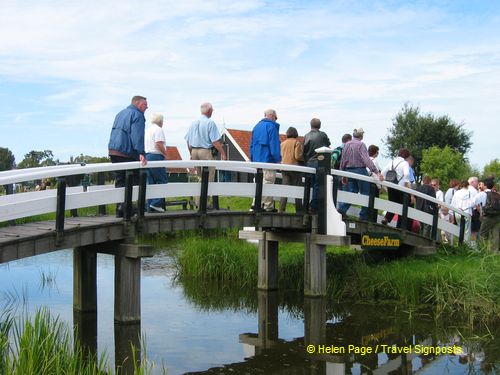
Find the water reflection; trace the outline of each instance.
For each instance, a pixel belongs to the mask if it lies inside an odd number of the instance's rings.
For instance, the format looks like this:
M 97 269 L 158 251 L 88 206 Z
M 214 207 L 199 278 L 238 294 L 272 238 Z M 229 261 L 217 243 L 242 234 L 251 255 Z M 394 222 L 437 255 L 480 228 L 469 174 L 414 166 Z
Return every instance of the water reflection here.
M 243 345 L 246 356 L 244 361 L 227 364 L 191 374 L 304 374 L 319 375 L 364 374 L 411 374 L 416 372 L 424 374 L 456 374 L 489 373 L 498 370 L 498 346 L 493 347 L 488 357 L 482 348 L 474 354 L 468 353 L 470 349 L 463 345 L 457 335 L 449 334 L 455 329 L 450 329 L 429 317 L 416 320 L 408 320 L 408 315 L 396 312 L 394 306 L 355 305 L 351 306 L 328 304 L 325 298 L 303 298 L 303 336 L 288 340 L 279 338 L 279 292 L 257 291 L 258 309 L 258 332 L 239 334 L 239 341 Z M 445 349 L 453 354 L 444 355 L 438 353 Z M 457 317 L 451 317 L 458 323 Z
M 151 374 L 162 374 L 161 364 L 164 363 L 169 375 L 188 373 L 197 374 L 367 374 L 465 374 L 498 372 L 500 360 L 500 341 L 496 338 L 500 332 L 499 326 L 471 326 L 469 321 L 460 316 L 434 318 L 431 314 L 412 316 L 391 305 L 358 305 L 340 304 L 321 298 L 306 298 L 292 291 L 268 292 L 257 291 L 252 287 L 241 288 L 196 280 L 176 280 L 169 256 L 162 253 L 142 263 L 142 320 L 140 325 L 115 325 L 113 321 L 113 257 L 106 255 L 98 255 L 98 313 L 84 314 L 72 313 L 72 260 L 71 251 L 48 254 L 0 266 L 0 288 L 5 306 L 10 306 L 16 290 L 23 290 L 17 301 L 29 297 L 30 312 L 41 306 L 48 306 L 53 314 L 78 328 L 76 337 L 90 353 L 102 354 L 104 350 L 111 362 L 133 374 L 133 362 L 132 343 L 136 347 L 135 361 L 147 356 L 155 365 Z M 420 345 L 431 347 L 456 344 L 465 350 L 461 355 L 428 355 L 412 353 L 348 353 L 318 352 L 318 346 L 331 347 L 372 347 L 378 344 L 399 347 Z M 57 288 L 40 288 L 40 271 L 54 269 L 57 264 Z M 463 337 L 484 337 L 484 340 L 464 340 Z M 308 345 L 314 345 L 315 352 L 311 354 L 307 352 Z M 146 346 L 141 345 L 141 337 L 146 337 Z

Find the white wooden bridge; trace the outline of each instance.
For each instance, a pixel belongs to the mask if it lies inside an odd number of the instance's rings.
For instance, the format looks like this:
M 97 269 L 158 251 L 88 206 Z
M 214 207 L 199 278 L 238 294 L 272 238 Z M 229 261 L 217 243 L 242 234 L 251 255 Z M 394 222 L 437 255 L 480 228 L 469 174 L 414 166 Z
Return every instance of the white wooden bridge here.
M 330 169 L 330 157 L 327 153 L 317 170 L 306 167 L 259 163 L 223 161 L 154 161 L 143 167 L 138 162 L 110 164 L 67 165 L 0 172 L 0 186 L 57 177 L 58 183 L 56 189 L 0 196 L 0 263 L 67 248 L 74 248 L 74 306 L 77 311 L 91 311 L 96 309 L 96 297 L 95 258 L 96 252 L 107 252 L 116 255 L 115 306 L 115 320 L 120 321 L 135 321 L 140 319 L 140 258 L 153 254 L 147 246 L 133 245 L 136 233 L 153 233 L 202 228 L 256 227 L 256 232 L 240 231 L 240 238 L 251 238 L 259 240 L 259 289 L 270 290 L 277 288 L 278 263 L 277 258 L 279 242 L 299 241 L 305 243 L 305 294 L 313 296 L 326 294 L 326 268 L 325 246 L 330 245 L 348 245 L 358 243 L 371 233 L 380 233 L 400 239 L 394 251 L 415 250 L 431 251 L 435 246 L 436 232 L 443 230 L 458 238 L 458 244 L 465 240 L 465 220 L 458 226 L 439 219 L 437 209 L 430 215 L 410 207 L 410 194 L 449 208 L 455 215 L 467 218 L 468 214 L 413 190 L 383 182 L 378 184 L 403 191 L 405 198 L 403 205 L 375 197 L 374 188 L 369 197 L 340 190 L 333 175 L 368 181 L 375 187 L 374 180 L 369 177 Z M 202 167 L 201 182 L 146 185 L 146 172 L 149 167 L 183 168 Z M 195 211 L 170 211 L 160 214 L 144 214 L 146 198 L 177 198 L 186 196 L 200 197 L 200 208 Z M 87 187 L 68 187 L 65 179 L 75 175 L 100 174 L 118 170 L 127 170 L 127 185 L 122 188 L 104 184 L 93 184 Z M 408 231 L 379 224 L 378 211 L 389 211 L 400 215 L 403 222 L 413 219 L 432 226 L 431 238 L 426 238 Z M 290 203 L 296 198 L 304 199 L 305 212 L 300 214 L 263 212 L 260 207 L 262 196 L 287 197 Z M 207 209 L 207 196 L 255 198 L 255 212 Z M 305 186 L 288 186 L 277 184 L 263 184 L 264 169 L 304 173 Z M 208 167 L 224 171 L 236 171 L 255 174 L 254 182 L 208 182 Z M 335 208 L 338 201 L 368 207 L 370 221 L 351 219 L 344 222 Z M 311 177 L 314 173 L 319 181 L 318 214 L 312 215 L 306 213 L 311 194 Z M 100 215 L 90 217 L 67 217 L 67 211 L 98 206 Z M 125 213 L 123 219 L 105 213 L 105 205 L 124 203 Z M 12 226 L 13 221 L 44 214 L 55 214 L 55 219 L 29 222 Z M 139 185 L 133 186 L 133 169 L 140 172 Z M 132 204 L 137 204 L 137 216 L 132 215 Z

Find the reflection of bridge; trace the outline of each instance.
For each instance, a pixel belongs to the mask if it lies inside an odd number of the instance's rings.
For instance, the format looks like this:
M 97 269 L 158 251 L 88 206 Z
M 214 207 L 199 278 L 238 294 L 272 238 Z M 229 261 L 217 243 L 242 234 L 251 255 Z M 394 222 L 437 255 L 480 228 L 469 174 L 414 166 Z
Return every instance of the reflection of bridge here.
M 392 315 L 395 311 L 390 311 L 387 316 L 382 312 L 383 308 L 377 305 L 376 311 L 369 311 L 375 307 L 364 306 L 353 310 L 344 316 L 337 319 L 328 315 L 326 299 L 320 298 L 304 298 L 304 336 L 288 341 L 279 338 L 278 303 L 278 292 L 258 291 L 258 333 L 241 333 L 238 340 L 243 344 L 247 358 L 243 361 L 188 374 L 279 374 L 342 375 L 355 373 L 354 366 L 362 368 L 361 373 L 374 374 L 406 374 L 418 369 L 422 369 L 434 359 L 434 357 L 423 357 L 419 360 L 416 353 L 392 354 L 376 353 L 364 354 L 349 352 L 349 345 L 359 349 L 368 347 L 375 348 L 376 344 L 400 347 L 419 344 L 427 347 L 433 343 L 429 336 L 433 329 L 430 323 L 429 332 L 424 333 L 423 340 L 418 334 L 407 329 L 400 333 L 395 326 Z M 339 354 L 318 353 L 321 346 L 328 347 L 346 348 L 345 353 Z M 308 353 L 308 345 L 314 345 L 315 350 L 313 354 Z

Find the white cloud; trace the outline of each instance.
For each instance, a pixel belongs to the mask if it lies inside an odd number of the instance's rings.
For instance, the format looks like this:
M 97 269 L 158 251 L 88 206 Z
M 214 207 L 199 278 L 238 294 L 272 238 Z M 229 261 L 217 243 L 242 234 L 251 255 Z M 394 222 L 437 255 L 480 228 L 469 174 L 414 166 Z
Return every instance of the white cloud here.
M 27 108 L 16 108 L 17 113 L 6 107 L 0 121 L 0 129 L 8 126 L 8 112 L 24 127 L 29 127 L 37 115 L 44 129 L 51 129 L 65 139 L 64 147 L 53 140 L 54 152 L 69 152 L 68 139 L 75 139 L 74 152 L 88 153 L 81 148 L 105 151 L 109 128 L 116 112 L 127 105 L 132 94 L 148 95 L 151 110 L 166 113 L 169 143 L 184 146 L 183 136 L 189 122 L 198 115 L 198 104 L 209 99 L 216 107 L 214 117 L 219 124 L 238 124 L 248 129 L 259 120 L 265 107 L 277 108 L 283 126 L 294 125 L 302 132 L 306 132 L 311 116 L 321 117 L 335 140 L 356 126 L 365 126 L 370 142 L 379 143 L 393 117 L 406 101 L 417 102 L 425 112 L 435 110 L 465 123 L 476 131 L 474 142 L 487 150 L 491 149 L 490 137 L 483 137 L 483 127 L 493 129 L 500 114 L 496 108 L 500 89 L 500 29 L 494 18 L 470 15 L 465 19 L 443 8 L 414 4 L 396 7 L 389 2 L 340 2 L 188 1 L 164 1 L 146 5 L 137 2 L 119 0 L 78 3 L 63 1 L 28 2 L 12 1 L 2 5 L 0 17 L 0 60 L 0 79 L 25 85 L 34 82 L 47 89 L 22 99 Z M 487 163 L 495 151 L 485 151 L 477 163 Z M 43 144 L 43 139 L 38 138 L 26 143 L 35 148 Z M 0 95 L 7 96 L 0 87 Z

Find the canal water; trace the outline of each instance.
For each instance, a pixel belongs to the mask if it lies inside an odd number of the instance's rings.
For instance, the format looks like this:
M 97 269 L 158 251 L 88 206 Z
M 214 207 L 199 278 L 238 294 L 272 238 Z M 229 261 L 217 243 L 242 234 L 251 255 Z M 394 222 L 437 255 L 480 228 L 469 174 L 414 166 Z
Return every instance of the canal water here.
M 189 373 L 204 374 L 321 374 L 330 375 L 353 374 L 481 374 L 500 373 L 500 344 L 498 327 L 477 326 L 472 331 L 460 316 L 434 318 L 431 314 L 416 314 L 391 305 L 358 305 L 336 304 L 323 299 L 305 298 L 295 293 L 259 292 L 255 290 L 235 290 L 229 285 L 214 285 L 193 281 L 181 283 L 176 280 L 172 259 L 167 251 L 160 252 L 152 258 L 143 259 L 141 284 L 142 308 L 142 321 L 140 325 L 116 326 L 113 320 L 114 283 L 114 257 L 103 254 L 98 254 L 98 315 L 81 316 L 72 312 L 72 250 L 65 250 L 0 265 L 0 307 L 4 309 L 16 305 L 23 305 L 22 309 L 32 313 L 42 307 L 48 307 L 51 312 L 72 327 L 74 322 L 84 328 L 80 340 L 99 353 L 106 352 L 110 363 L 122 364 L 129 354 L 130 340 L 138 346 L 142 343 L 142 354 L 153 364 L 152 374 L 161 374 L 165 368 L 168 375 Z M 440 354 L 445 347 L 449 354 Z

